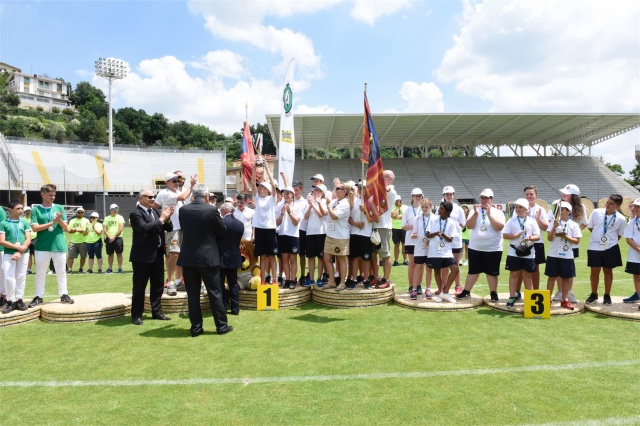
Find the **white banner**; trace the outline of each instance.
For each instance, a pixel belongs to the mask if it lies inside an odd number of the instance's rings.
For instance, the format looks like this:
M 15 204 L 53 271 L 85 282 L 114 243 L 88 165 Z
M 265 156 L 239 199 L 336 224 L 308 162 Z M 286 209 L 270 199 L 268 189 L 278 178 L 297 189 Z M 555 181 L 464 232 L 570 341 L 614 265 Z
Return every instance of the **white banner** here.
M 290 185 L 292 184 L 295 162 L 295 144 L 294 131 L 293 102 L 293 94 L 292 90 L 293 82 L 293 58 L 288 65 L 283 92 L 280 126 L 279 143 L 278 156 L 279 154 L 278 169 L 279 172 L 283 172 L 287 178 Z M 284 187 L 282 176 L 278 175 L 278 184 L 280 188 Z

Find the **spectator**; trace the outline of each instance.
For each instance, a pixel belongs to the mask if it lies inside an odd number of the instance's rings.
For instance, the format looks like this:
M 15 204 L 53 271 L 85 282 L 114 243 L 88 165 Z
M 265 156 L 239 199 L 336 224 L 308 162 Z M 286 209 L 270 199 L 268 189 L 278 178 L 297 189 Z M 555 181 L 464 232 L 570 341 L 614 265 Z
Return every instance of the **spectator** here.
M 402 220 L 408 206 L 403 204 L 401 196 L 398 195 L 392 209 L 391 215 L 392 221 L 392 241 L 394 245 L 394 259 L 393 266 L 399 266 L 398 260 L 400 251 L 402 251 L 404 265 L 408 265 L 407 255 L 405 251 L 405 247 L 406 231 L 402 227 Z
M 76 216 L 68 222 L 69 233 L 71 236 L 71 240 L 68 246 L 67 274 L 71 274 L 74 261 L 80 254 L 80 266 L 78 272 L 83 273 L 83 269 L 86 261 L 87 255 L 86 238 L 88 233 L 89 221 L 85 216 L 85 211 L 83 207 L 79 207 L 76 211 Z
M 93 273 L 94 257 L 97 259 L 98 268 L 97 272 L 101 275 L 103 262 L 102 257 L 102 247 L 103 243 L 101 238 L 103 230 L 103 227 L 99 220 L 99 215 L 97 211 L 90 214 L 90 220 L 89 231 L 86 237 L 87 254 L 89 258 L 87 274 Z
M 247 202 L 246 197 L 239 193 L 236 197 L 236 207 L 233 213 L 234 217 L 243 223 L 244 231 L 242 238 L 244 240 L 251 240 L 252 232 L 253 232 L 252 225 L 252 219 L 255 211 L 247 206 Z
M 122 236 L 122 232 L 124 228 L 124 218 L 118 214 L 119 210 L 119 206 L 115 203 L 110 205 L 110 215 L 105 218 L 103 222 L 104 239 L 106 252 L 108 256 L 108 268 L 105 273 L 113 273 L 113 267 L 114 253 L 117 255 L 118 273 L 123 273 L 122 269 L 124 245 Z
M 27 271 L 28 275 L 32 274 L 32 268 L 34 259 L 35 249 L 35 242 L 37 237 L 37 233 L 32 231 L 31 234 L 31 243 L 29 246 L 29 251 Z M 31 223 L 31 214 L 32 208 L 29 206 L 25 206 L 23 210 L 23 214 L 27 222 Z
M 6 293 L 0 304 L 5 306 L 1 313 L 9 313 L 16 309 L 23 311 L 28 309 L 23 300 L 26 278 L 26 272 L 29 254 L 28 249 L 30 242 L 31 227 L 25 218 L 20 218 L 23 211 L 23 205 L 16 200 L 9 202 L 9 212 L 10 216 L 7 220 L 0 222 L 0 244 L 4 249 L 4 254 L 2 257 L 2 269 L 4 273 L 4 280 L 6 287 Z M 0 289 L 3 293 L 5 289 Z

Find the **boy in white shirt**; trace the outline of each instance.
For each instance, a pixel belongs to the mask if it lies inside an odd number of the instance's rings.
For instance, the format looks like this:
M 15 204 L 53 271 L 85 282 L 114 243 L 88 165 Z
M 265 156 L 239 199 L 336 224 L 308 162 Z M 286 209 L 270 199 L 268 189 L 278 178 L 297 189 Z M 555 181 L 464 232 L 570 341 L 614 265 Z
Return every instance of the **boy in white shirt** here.
M 278 253 L 276 230 L 276 215 L 277 195 L 275 189 L 275 181 L 273 177 L 268 163 L 264 162 L 264 169 L 270 182 L 256 183 L 256 172 L 257 164 L 254 166 L 252 176 L 252 187 L 254 195 L 255 209 L 252 219 L 252 224 L 254 228 L 255 256 L 259 257 L 260 261 L 261 279 L 263 284 L 271 284 L 271 279 L 266 280 L 269 272 L 275 276 L 276 263 L 275 258 Z
M 590 304 L 598 301 L 598 288 L 600 272 L 602 270 L 604 274 L 605 293 L 603 299 L 603 304 L 608 305 L 612 304 L 610 294 L 613 278 L 613 268 L 623 265 L 618 241 L 624 234 L 626 223 L 625 217 L 617 211 L 623 200 L 622 196 L 618 194 L 612 194 L 606 202 L 606 207 L 594 210 L 591 215 L 587 226 L 591 232 L 590 244 L 587 252 L 588 260 L 587 264 L 591 269 L 590 279 L 591 287 L 591 294 L 584 303 Z
M 414 253 L 413 257 L 414 265 L 414 277 L 411 283 L 410 297 L 413 301 L 417 299 L 417 287 L 421 284 L 424 273 L 424 266 L 427 265 L 427 274 L 426 283 L 425 298 L 430 299 L 434 296 L 430 288 L 432 270 L 427 264 L 428 260 L 429 242 L 428 235 L 432 222 L 437 221 L 437 216 L 431 213 L 432 203 L 428 197 L 421 200 L 421 212 L 416 216 L 411 237 L 414 242 Z
M 631 297 L 623 299 L 623 303 L 634 303 L 640 301 L 639 292 L 640 294 L 640 207 L 640 198 L 638 198 L 630 204 L 630 207 L 632 215 L 626 227 L 624 235 L 629 246 L 630 246 L 625 271 L 633 276 L 634 286 L 636 291 Z
M 438 211 L 438 218 L 432 221 L 427 237 L 429 240 L 429 251 L 427 265 L 434 270 L 435 278 L 440 293 L 438 298 L 434 301 L 439 302 L 446 301 L 450 303 L 456 303 L 456 300 L 449 294 L 449 290 L 459 272 L 459 267 L 458 263 L 454 258 L 452 248 L 454 238 L 459 237 L 459 225 L 450 218 L 453 207 L 450 202 L 445 201 L 440 204 Z M 441 269 L 448 268 L 449 272 L 446 283 L 443 284 Z

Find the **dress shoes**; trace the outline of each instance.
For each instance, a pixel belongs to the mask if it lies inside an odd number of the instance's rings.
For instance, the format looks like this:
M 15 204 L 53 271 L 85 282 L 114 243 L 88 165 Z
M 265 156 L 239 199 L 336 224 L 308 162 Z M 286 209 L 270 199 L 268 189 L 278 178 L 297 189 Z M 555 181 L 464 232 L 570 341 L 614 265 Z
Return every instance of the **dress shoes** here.
M 163 314 L 156 314 L 158 315 L 154 315 L 153 314 L 152 319 L 159 320 L 167 321 L 172 319 L 171 318 L 166 316 Z
M 235 316 L 239 315 L 239 311 L 231 311 L 230 314 L 233 315 L 237 315 Z
M 132 319 L 132 323 L 135 325 L 143 325 L 143 322 L 141 318 L 137 317 Z
M 226 326 L 226 327 L 217 331 L 218 334 L 223 335 L 228 333 L 234 330 L 232 326 Z
M 204 333 L 204 332 L 203 328 L 199 328 L 195 329 L 191 329 L 190 331 L 191 337 L 196 337 Z

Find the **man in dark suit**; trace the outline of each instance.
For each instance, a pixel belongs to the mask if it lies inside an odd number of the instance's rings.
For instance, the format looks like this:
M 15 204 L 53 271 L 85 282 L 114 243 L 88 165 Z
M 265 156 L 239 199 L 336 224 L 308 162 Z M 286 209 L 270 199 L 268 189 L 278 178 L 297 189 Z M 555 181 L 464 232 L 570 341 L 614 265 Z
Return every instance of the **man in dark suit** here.
M 228 291 L 222 285 L 223 291 L 223 300 L 226 308 L 228 298 L 229 299 L 231 310 L 231 314 L 238 315 L 240 310 L 239 303 L 239 289 L 237 281 L 237 270 L 242 266 L 242 259 L 240 251 L 240 244 L 244 231 L 244 224 L 233 215 L 234 206 L 226 201 L 220 208 L 223 223 L 226 228 L 226 232 L 223 237 L 218 238 L 217 242 L 220 255 L 220 269 L 221 283 L 226 278 L 229 289 Z
M 203 184 L 195 184 L 191 193 L 194 201 L 181 207 L 179 219 L 183 235 L 183 243 L 177 264 L 183 267 L 183 275 L 188 298 L 189 317 L 191 324 L 191 336 L 196 337 L 203 333 L 202 324 L 203 320 L 200 304 L 200 294 L 201 282 L 204 282 L 218 334 L 226 334 L 234 329 L 227 324 L 227 317 L 222 298 L 222 291 L 219 272 L 220 258 L 217 242 L 217 237 L 224 235 L 226 228 L 216 207 L 208 204 L 208 188 Z
M 153 208 L 155 198 L 153 192 L 145 189 L 139 192 L 139 205 L 130 214 L 130 222 L 133 232 L 130 260 L 133 270 L 133 282 L 131 315 L 133 324 L 142 325 L 142 316 L 144 309 L 145 290 L 148 281 L 150 285 L 150 299 L 153 319 L 164 320 L 171 320 L 162 313 L 161 300 L 163 290 L 165 246 L 163 241 L 165 231 L 171 231 L 173 227 L 170 218 L 173 213 L 173 206 L 164 209 L 161 213 Z

